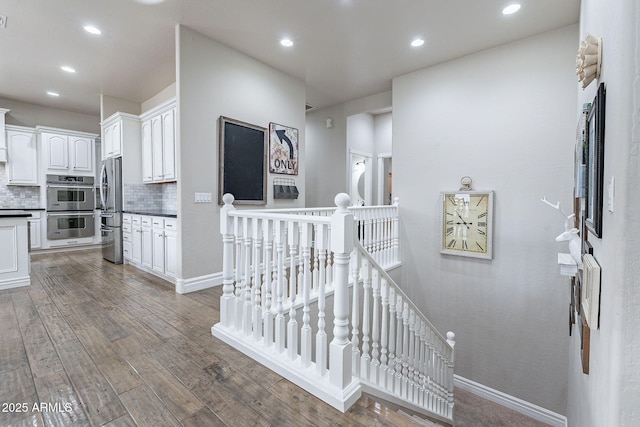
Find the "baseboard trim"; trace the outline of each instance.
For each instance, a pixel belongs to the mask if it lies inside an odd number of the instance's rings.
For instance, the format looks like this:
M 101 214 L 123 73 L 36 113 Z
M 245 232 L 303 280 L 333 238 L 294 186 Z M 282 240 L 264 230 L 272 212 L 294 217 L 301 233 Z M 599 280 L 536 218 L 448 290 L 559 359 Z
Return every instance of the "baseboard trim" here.
M 491 401 L 537 420 L 555 427 L 567 427 L 567 418 L 564 416 L 551 411 L 489 387 L 457 375 L 454 375 L 454 386 L 472 393 L 487 400 Z
M 180 294 L 184 294 L 193 292 L 221 285 L 223 282 L 222 276 L 222 272 L 215 273 L 187 279 L 176 279 L 176 292 Z
M 31 280 L 29 275 L 21 277 L 0 281 L 0 290 L 10 289 L 20 287 L 27 286 L 31 285 Z

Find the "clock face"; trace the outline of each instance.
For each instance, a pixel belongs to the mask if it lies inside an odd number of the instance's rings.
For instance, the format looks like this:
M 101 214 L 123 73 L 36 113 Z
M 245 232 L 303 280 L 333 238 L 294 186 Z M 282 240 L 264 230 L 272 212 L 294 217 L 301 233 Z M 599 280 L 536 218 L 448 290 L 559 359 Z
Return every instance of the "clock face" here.
M 442 231 L 441 252 L 447 254 L 460 255 L 481 258 L 492 259 L 492 222 L 493 192 L 458 191 L 442 193 Z

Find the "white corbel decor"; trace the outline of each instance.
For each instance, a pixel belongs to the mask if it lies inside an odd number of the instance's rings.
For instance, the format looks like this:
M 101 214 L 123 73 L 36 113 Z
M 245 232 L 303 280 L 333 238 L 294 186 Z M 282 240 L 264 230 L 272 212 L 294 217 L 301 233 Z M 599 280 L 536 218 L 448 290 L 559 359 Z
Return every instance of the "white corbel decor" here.
M 576 73 L 583 89 L 587 87 L 593 80 L 599 78 L 602 60 L 602 39 L 587 33 L 584 39 L 581 41 L 576 60 Z

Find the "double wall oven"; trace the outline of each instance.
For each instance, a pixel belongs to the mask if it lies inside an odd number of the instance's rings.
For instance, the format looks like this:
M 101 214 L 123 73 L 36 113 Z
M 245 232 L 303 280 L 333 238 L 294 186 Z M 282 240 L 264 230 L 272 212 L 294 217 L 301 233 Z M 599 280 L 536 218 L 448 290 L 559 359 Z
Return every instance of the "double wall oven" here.
M 90 176 L 46 175 L 47 240 L 56 240 L 87 237 L 93 237 L 95 233 L 95 195 L 94 178 Z

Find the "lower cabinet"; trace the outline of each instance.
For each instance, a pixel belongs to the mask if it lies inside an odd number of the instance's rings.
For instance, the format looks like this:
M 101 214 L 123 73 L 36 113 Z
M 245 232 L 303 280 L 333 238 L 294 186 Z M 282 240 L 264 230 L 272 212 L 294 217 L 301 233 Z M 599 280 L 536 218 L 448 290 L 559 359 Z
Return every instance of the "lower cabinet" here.
M 128 263 L 171 281 L 176 278 L 177 268 L 177 220 L 173 218 L 156 217 L 141 215 L 124 214 L 123 219 L 123 248 L 124 256 Z
M 29 234 L 29 243 L 31 249 L 39 249 L 42 247 L 41 230 L 41 212 L 30 212 L 32 216 L 28 218 Z

